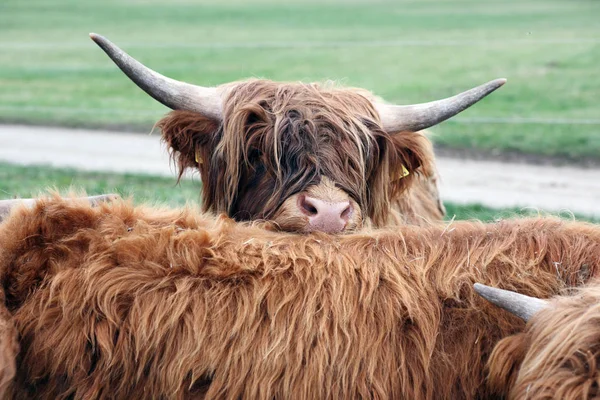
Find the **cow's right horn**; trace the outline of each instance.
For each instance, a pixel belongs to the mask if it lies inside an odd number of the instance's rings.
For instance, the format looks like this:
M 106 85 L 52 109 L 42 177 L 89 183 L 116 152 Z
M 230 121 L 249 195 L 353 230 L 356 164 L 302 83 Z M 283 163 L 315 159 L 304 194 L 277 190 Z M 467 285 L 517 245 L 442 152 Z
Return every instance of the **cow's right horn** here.
M 503 78 L 494 80 L 451 97 L 426 103 L 409 105 L 392 105 L 377 103 L 376 108 L 379 114 L 384 130 L 391 133 L 405 131 L 416 132 L 430 127 L 440 123 L 452 117 L 476 103 L 506 83 L 506 79 Z
M 474 286 L 475 291 L 484 298 L 494 304 L 508 311 L 526 321 L 527 321 L 540 310 L 548 307 L 548 302 L 544 300 L 501 289 L 490 287 L 479 283 L 475 283 Z
M 216 88 L 206 88 L 171 79 L 160 74 L 145 66 L 130 56 L 103 36 L 90 32 L 91 39 L 102 48 L 113 61 L 132 81 L 153 98 L 171 109 L 193 111 L 218 121 L 222 120 L 222 102 Z

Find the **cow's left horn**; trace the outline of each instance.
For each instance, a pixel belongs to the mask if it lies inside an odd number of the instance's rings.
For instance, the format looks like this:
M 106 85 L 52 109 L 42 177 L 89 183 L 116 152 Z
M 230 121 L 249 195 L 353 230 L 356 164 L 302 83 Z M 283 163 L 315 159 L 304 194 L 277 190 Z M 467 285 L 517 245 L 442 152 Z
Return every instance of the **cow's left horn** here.
M 547 307 L 548 307 L 548 302 L 544 300 L 501 289 L 490 287 L 479 283 L 475 283 L 474 286 L 475 291 L 484 298 L 494 304 L 508 311 L 526 321 L 527 321 L 539 311 Z
M 215 88 L 202 87 L 171 79 L 160 74 L 145 66 L 130 56 L 103 36 L 90 32 L 91 39 L 100 46 L 119 68 L 138 86 L 156 100 L 168 107 L 177 110 L 184 110 L 197 112 L 207 117 L 217 120 L 222 120 L 222 104 L 221 99 Z
M 471 106 L 506 83 L 506 79 L 497 79 L 471 89 L 457 95 L 444 99 L 421 104 L 398 106 L 399 105 L 376 104 L 376 108 L 380 116 L 384 130 L 391 133 L 392 132 L 409 131 L 414 132 L 422 130 L 440 123 L 450 118 Z

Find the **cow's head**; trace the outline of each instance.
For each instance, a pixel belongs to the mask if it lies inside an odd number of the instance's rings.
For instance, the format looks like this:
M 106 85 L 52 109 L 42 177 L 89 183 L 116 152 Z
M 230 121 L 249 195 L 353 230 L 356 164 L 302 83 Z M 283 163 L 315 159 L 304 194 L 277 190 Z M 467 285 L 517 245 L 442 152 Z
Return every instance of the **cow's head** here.
M 419 131 L 443 121 L 472 105 L 502 85 L 506 80 L 499 79 L 447 99 L 418 105 L 400 106 L 383 104 L 367 91 L 326 85 L 295 83 L 281 83 L 264 80 L 236 82 L 213 88 L 206 88 L 170 79 L 148 69 L 101 36 L 92 34 L 92 38 L 137 85 L 161 103 L 175 110 L 158 123 L 181 173 L 187 168 L 198 168 L 203 184 L 203 208 L 215 212 L 224 212 L 238 220 L 271 220 L 283 230 L 339 232 L 352 230 L 361 225 L 367 217 L 377 226 L 385 225 L 394 199 L 407 189 L 422 170 L 431 170 L 433 164 L 428 141 Z
M 490 398 L 529 399 L 542 398 L 583 399 L 598 398 L 600 394 L 600 331 L 598 327 L 600 320 L 600 288 L 598 280 L 593 280 L 583 287 L 568 289 L 563 296 L 557 296 L 543 300 L 508 291 L 476 284 L 475 290 L 486 299 L 528 322 L 525 327 L 514 334 L 504 338 L 496 344 L 488 360 L 488 372 L 487 383 Z

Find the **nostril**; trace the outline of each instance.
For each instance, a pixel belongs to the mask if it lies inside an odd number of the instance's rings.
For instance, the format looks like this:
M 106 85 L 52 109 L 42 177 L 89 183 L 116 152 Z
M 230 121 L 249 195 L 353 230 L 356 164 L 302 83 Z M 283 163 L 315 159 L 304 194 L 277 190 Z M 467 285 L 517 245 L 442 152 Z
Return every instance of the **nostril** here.
M 344 209 L 340 215 L 340 216 L 343 220 L 347 222 L 352 215 L 353 209 L 352 205 L 351 204 L 347 204 L 349 205 Z
M 313 215 L 318 213 L 318 210 L 313 206 L 307 203 L 304 204 L 305 209 L 309 214 Z
M 313 216 L 318 214 L 318 211 L 314 204 L 309 200 L 311 199 L 307 199 L 306 196 L 303 195 L 299 197 L 298 202 L 299 207 L 301 211 L 305 214 L 309 216 Z

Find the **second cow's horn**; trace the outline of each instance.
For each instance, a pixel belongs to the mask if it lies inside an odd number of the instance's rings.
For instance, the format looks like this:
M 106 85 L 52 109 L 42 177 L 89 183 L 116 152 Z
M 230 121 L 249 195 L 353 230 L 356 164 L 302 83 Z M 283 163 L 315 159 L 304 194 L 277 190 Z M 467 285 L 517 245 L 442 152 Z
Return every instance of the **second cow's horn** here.
M 475 291 L 484 298 L 494 304 L 508 311 L 526 321 L 527 321 L 540 310 L 548 307 L 548 302 L 544 300 L 524 295 L 515 292 L 491 287 L 475 282 L 474 287 Z

